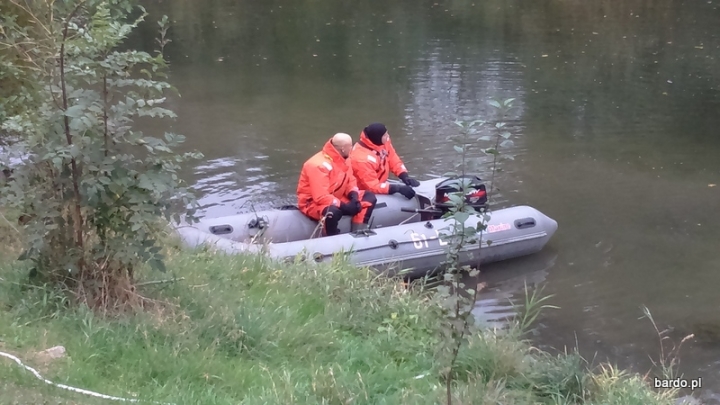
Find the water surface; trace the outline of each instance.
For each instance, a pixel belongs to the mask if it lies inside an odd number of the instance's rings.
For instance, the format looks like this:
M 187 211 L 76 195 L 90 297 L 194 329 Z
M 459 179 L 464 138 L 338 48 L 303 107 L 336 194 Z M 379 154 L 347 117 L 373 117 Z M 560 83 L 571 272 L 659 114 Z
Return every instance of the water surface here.
M 196 166 L 186 168 L 185 177 L 199 189 L 206 216 L 218 216 L 292 203 L 300 166 L 336 131 L 355 136 L 372 121 L 383 121 L 411 173 L 421 178 L 446 172 L 456 155 L 446 137 L 456 133 L 455 119 L 496 119 L 487 103 L 490 98 L 514 98 L 516 109 L 506 120 L 515 145 L 503 152 L 514 157 L 497 177 L 496 207 L 529 204 L 557 220 L 560 228 L 544 253 L 483 268 L 488 287 L 478 304 L 477 316 L 491 323 L 512 312 L 506 298 L 520 299 L 523 283 L 544 285 L 558 310 L 547 310 L 539 319 L 535 343 L 551 351 L 578 346 L 586 358 L 606 359 L 644 373 L 659 353 L 657 335 L 639 307 L 648 306 L 660 328 L 673 327 L 676 342 L 698 322 L 719 322 L 720 241 L 720 136 L 720 7 L 717 1 L 547 1 L 416 1 L 360 2 L 208 1 L 146 1 L 154 19 L 167 12 L 173 24 L 168 52 L 172 65 L 172 81 L 183 95 L 172 103 L 179 116 L 172 129 L 189 137 L 186 148 L 200 150 L 207 158 Z M 681 370 L 689 378 L 703 377 L 703 396 L 720 391 L 720 344 L 688 341 L 681 352 Z M 133 41 L 151 49 L 155 26 L 148 24 Z M 484 179 L 491 175 L 486 159 L 477 170 Z

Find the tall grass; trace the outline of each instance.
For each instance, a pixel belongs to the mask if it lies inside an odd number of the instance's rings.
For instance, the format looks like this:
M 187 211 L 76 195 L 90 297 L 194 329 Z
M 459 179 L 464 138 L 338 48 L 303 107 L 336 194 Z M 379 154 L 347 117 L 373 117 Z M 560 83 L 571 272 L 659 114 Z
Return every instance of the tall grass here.
M 436 366 L 437 328 L 441 314 L 430 302 L 433 296 L 421 288 L 410 288 L 339 260 L 329 265 L 275 263 L 259 257 L 222 255 L 206 250 L 182 251 L 174 248 L 167 254 L 170 277 L 185 277 L 182 281 L 144 286 L 143 294 L 154 299 L 153 311 L 129 316 L 101 317 L 86 309 L 64 309 L 65 297 L 39 286 L 27 287 L 24 269 L 13 261 L 5 261 L 0 270 L 0 349 L 23 357 L 52 381 L 112 395 L 180 404 L 435 404 L 443 402 L 445 391 Z M 598 403 L 651 404 L 673 403 L 669 397 L 652 392 L 641 378 L 612 371 L 590 374 L 576 353 L 554 357 L 536 350 L 522 337 L 518 323 L 514 334 L 487 330 L 474 334 L 460 352 L 453 389 L 454 404 Z M 1 360 L 0 379 L 13 387 L 38 389 L 41 384 L 28 373 Z M 37 364 L 31 354 L 54 345 L 65 345 L 68 357 L 44 364 Z M 44 387 L 42 392 L 65 393 Z

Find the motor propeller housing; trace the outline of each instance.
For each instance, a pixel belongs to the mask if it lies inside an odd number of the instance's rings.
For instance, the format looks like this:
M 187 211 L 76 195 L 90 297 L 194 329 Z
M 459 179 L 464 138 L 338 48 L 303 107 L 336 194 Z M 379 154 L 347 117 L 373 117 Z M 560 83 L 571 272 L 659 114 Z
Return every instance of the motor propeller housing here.
M 476 175 L 465 175 L 450 178 L 441 182 L 436 185 L 436 192 L 434 204 L 443 214 L 449 210 L 452 206 L 450 195 L 455 193 L 467 191 L 464 194 L 465 203 L 477 211 L 480 212 L 486 208 L 488 200 L 487 197 L 486 187 L 481 178 Z

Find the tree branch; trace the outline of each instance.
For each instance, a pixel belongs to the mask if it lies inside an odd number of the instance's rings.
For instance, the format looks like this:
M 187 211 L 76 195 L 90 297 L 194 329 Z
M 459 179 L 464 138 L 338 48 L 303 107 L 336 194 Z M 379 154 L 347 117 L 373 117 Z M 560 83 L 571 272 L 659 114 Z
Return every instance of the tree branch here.
M 74 195 L 74 210 L 73 210 L 75 237 L 75 243 L 81 254 L 81 257 L 78 266 L 82 274 L 84 261 L 82 257 L 83 251 L 82 215 L 79 186 L 80 177 L 76 160 L 73 156 L 71 159 Z M 60 51 L 60 78 L 62 93 L 63 112 L 66 112 L 68 108 L 68 100 L 66 87 L 65 66 L 65 45 L 67 38 L 69 24 L 74 15 L 84 4 L 86 0 L 82 0 L 72 11 L 67 18 L 64 24 L 62 40 Z M 65 133 L 68 146 L 73 144 L 69 126 L 69 117 L 64 113 L 64 121 Z
M 41 22 L 29 8 L 24 6 L 17 1 L 15 0 L 10 0 L 11 3 L 27 13 L 37 24 L 43 28 L 48 35 L 51 35 L 51 31 Z
M 141 282 L 142 283 L 137 283 L 136 286 L 141 286 L 157 284 L 173 283 L 174 282 L 185 280 L 184 276 L 179 278 L 175 279 L 172 279 L 160 280 Z

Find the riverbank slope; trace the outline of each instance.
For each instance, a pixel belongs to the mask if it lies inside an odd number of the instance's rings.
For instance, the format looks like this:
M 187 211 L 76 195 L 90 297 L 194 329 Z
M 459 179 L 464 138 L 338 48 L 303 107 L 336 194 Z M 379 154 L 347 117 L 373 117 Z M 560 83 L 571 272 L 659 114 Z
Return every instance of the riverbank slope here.
M 63 309 L 64 297 L 43 288 L 27 286 L 25 265 L 11 259 L 16 252 L 5 252 L 0 271 L 0 351 L 16 355 L 51 381 L 114 396 L 183 404 L 444 404 L 445 389 L 433 351 L 437 348 L 439 313 L 431 303 L 431 293 L 409 289 L 396 281 L 375 278 L 374 273 L 338 262 L 331 265 L 275 264 L 258 257 L 221 255 L 205 250 L 188 251 L 168 245 L 167 274 L 145 272 L 152 279 L 179 279 L 173 282 L 141 285 L 137 291 L 147 298 L 148 309 L 139 315 L 103 317 L 82 309 Z M 536 350 L 516 334 L 502 334 L 488 330 L 475 335 L 459 355 L 459 377 L 454 388 L 457 404 L 601 403 L 606 404 L 673 404 L 673 391 L 653 392 L 643 378 L 610 368 L 587 371 L 581 358 L 575 355 L 550 356 Z M 47 385 L 9 360 L 0 358 L 1 403 L 23 399 L 48 403 L 119 403 L 92 399 Z M 58 345 L 65 347 L 65 357 L 49 359 L 36 355 L 40 351 Z

